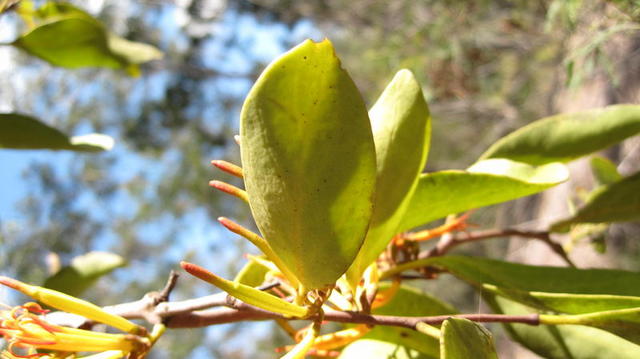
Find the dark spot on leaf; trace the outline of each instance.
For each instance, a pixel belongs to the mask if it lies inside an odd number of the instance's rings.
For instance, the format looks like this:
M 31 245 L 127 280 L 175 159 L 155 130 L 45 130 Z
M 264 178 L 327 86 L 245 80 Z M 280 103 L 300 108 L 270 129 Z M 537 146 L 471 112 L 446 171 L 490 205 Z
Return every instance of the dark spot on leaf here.
M 404 338 L 408 337 L 409 336 L 408 333 L 407 333 L 403 331 L 401 333 L 400 331 L 400 336 Z
M 306 60 L 307 58 L 307 56 L 304 56 L 303 59 Z

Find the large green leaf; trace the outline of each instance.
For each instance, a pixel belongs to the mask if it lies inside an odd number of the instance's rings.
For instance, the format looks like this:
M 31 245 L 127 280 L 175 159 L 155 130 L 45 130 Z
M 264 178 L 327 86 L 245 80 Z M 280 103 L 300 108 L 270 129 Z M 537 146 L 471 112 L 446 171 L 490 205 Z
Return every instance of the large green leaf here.
M 410 198 L 416 187 L 418 176 L 426 163 L 430 139 L 430 113 L 419 84 L 409 70 L 402 70 L 398 72 L 369 112 L 376 150 L 377 170 L 376 198 L 371 224 L 364 243 L 348 274 L 353 284 L 357 283 L 367 266 L 376 259 L 396 233 L 398 226 L 407 207 Z
M 616 182 L 598 188 L 591 193 L 585 204 L 574 215 L 569 218 L 556 223 L 551 228 L 552 231 L 565 231 L 569 229 L 571 224 L 582 223 L 601 223 L 627 221 L 640 219 L 640 172 Z
M 345 272 L 354 259 L 363 241 L 371 218 L 376 176 L 375 148 L 365 104 L 349 75 L 343 70 L 331 44 L 328 40 L 318 43 L 307 40 L 271 63 L 257 81 L 246 100 L 241 113 L 241 151 L 245 182 L 254 219 L 265 238 L 276 253 L 308 289 L 330 286 Z
M 593 294 L 628 296 L 635 296 L 640 297 L 640 277 L 638 273 L 620 270 L 604 269 L 579 269 L 566 267 L 534 266 L 507 262 L 477 257 L 455 256 L 444 256 L 424 259 L 401 265 L 395 269 L 384 273 L 384 277 L 394 275 L 399 271 L 426 266 L 434 266 L 447 271 L 459 278 L 480 288 L 484 284 L 489 284 L 505 288 L 530 291 L 557 293 Z
M 30 116 L 12 113 L 0 114 L 0 148 L 27 149 L 40 149 L 63 150 L 86 151 L 93 152 L 109 150 L 113 147 L 113 139 L 108 136 L 100 134 L 90 134 L 86 135 L 69 137 L 58 130 L 45 124 Z
M 434 357 L 427 356 L 417 351 L 393 342 L 370 339 L 360 339 L 350 344 L 344 349 L 339 357 L 341 359 L 361 359 L 365 358 L 370 359 L 434 359 Z
M 494 359 L 498 359 L 495 349 L 491 333 L 481 325 L 466 319 L 460 318 L 450 318 L 443 323 L 441 328 L 440 349 L 440 359 L 467 359 L 471 358 L 478 359 L 489 358 Z
M 511 200 L 539 192 L 565 181 L 568 177 L 568 171 L 564 165 L 557 163 L 553 163 L 537 167 L 504 159 L 493 159 L 478 162 L 465 171 L 451 170 L 425 174 L 421 175 L 416 191 L 413 195 L 398 231 L 404 231 L 422 225 L 430 221 L 445 217 L 447 215 Z
M 457 312 L 454 308 L 444 303 L 428 294 L 411 287 L 405 286 L 401 286 L 396 294 L 390 302 L 383 306 L 374 310 L 372 314 L 403 316 L 430 316 L 450 314 L 456 314 Z M 413 349 L 431 358 L 438 358 L 440 349 L 438 340 L 414 330 L 405 328 L 377 326 L 364 336 L 364 338 L 381 340 L 399 344 L 405 347 Z M 379 290 L 385 290 L 389 288 L 389 284 L 382 284 Z
M 69 266 L 65 266 L 52 276 L 47 278 L 43 286 L 52 289 L 77 297 L 90 287 L 101 277 L 126 264 L 125 260 L 120 256 L 112 253 L 104 252 L 89 252 L 89 253 L 73 258 Z
M 615 335 L 599 329 L 584 326 L 570 325 L 546 326 L 548 325 L 533 326 L 522 324 L 504 324 L 505 329 L 513 339 L 544 358 L 553 359 L 600 359 L 604 357 L 620 359 L 630 359 L 640 357 L 640 346 L 634 344 Z M 519 315 L 531 313 L 535 310 L 507 299 L 485 294 L 485 299 L 496 313 L 515 315 Z
M 617 143 L 640 132 L 640 105 L 616 105 L 598 109 L 566 114 L 562 114 L 539 120 L 517 130 L 501 139 L 491 146 L 480 158 L 505 158 L 537 165 L 552 162 L 566 162 L 608 147 Z
M 156 48 L 147 44 L 132 42 L 109 33 L 100 22 L 85 12 L 67 3 L 56 3 L 50 2 L 43 5 L 35 14 L 39 24 L 14 41 L 13 45 L 54 65 L 68 68 L 91 67 L 101 67 L 121 69 L 126 69 L 131 75 L 137 75 L 139 71 L 136 65 L 162 57 L 162 53 Z

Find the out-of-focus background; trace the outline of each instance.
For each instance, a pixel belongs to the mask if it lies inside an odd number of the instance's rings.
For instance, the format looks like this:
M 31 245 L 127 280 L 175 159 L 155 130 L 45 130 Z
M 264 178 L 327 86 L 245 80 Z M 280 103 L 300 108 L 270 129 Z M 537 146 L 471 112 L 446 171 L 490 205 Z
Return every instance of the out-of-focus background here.
M 293 1 L 289 0 L 90 0 L 72 2 L 100 19 L 110 31 L 131 40 L 152 44 L 164 52 L 164 58 L 143 65 L 140 78 L 109 69 L 60 69 L 9 46 L 0 46 L 0 112 L 18 112 L 33 115 L 69 134 L 101 132 L 116 138 L 114 150 L 98 154 L 63 152 L 0 150 L 0 273 L 38 284 L 75 257 L 93 251 L 108 251 L 122 256 L 128 264 L 104 277 L 82 296 L 104 305 L 139 299 L 146 292 L 161 288 L 170 270 L 183 258 L 203 265 L 229 278 L 244 264 L 243 253 L 254 252 L 249 244 L 221 228 L 214 219 L 222 215 L 250 225 L 250 214 L 245 205 L 215 192 L 206 184 L 213 177 L 239 183 L 209 166 L 212 158 L 239 162 L 239 151 L 233 140 L 243 99 L 266 64 L 301 40 L 329 38 L 370 105 L 399 68 L 412 69 L 422 85 L 433 115 L 433 138 L 427 171 L 468 167 L 494 140 L 531 121 L 551 114 L 621 103 L 640 102 L 640 11 L 635 1 L 557 0 L 522 1 L 370 0 Z M 243 323 L 198 330 L 171 330 L 153 351 L 152 358 L 274 358 L 273 347 L 283 342 L 284 335 L 268 323 Z M 472 221 L 488 228 L 517 224 L 533 229 L 566 213 L 567 204 L 559 200 L 590 186 L 589 170 L 580 161 L 573 165 L 573 182 L 540 196 L 475 213 Z M 607 251 L 601 255 L 585 242 L 575 246 L 581 264 L 638 270 L 637 224 L 612 227 L 606 237 Z M 528 242 L 483 243 L 469 249 L 477 254 L 539 264 L 553 263 L 544 248 Z M 482 310 L 478 299 L 467 287 L 427 285 L 433 293 L 466 311 Z M 630 174 L 640 163 L 640 143 L 636 137 L 604 153 L 618 164 L 621 173 Z M 12 42 L 24 29 L 16 14 L 10 12 L 0 15 L 0 43 Z M 178 299 L 211 293 L 214 289 L 183 276 L 173 298 Z M 499 342 L 504 357 L 528 357 L 517 347 Z M 0 300 L 11 302 L 15 296 L 0 288 Z

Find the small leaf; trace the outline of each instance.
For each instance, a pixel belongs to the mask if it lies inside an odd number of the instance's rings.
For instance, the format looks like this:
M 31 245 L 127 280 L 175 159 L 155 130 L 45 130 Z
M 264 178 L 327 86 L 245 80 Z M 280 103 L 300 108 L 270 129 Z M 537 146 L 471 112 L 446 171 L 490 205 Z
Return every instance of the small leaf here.
M 562 232 L 569 230 L 570 226 L 577 223 L 603 223 L 629 221 L 640 218 L 640 171 L 617 182 L 607 185 L 599 187 L 590 193 L 585 205 L 580 208 L 573 216 L 552 225 L 551 231 Z
M 410 198 L 416 187 L 419 173 L 424 168 L 428 152 L 431 132 L 431 119 L 428 107 L 418 82 L 409 70 L 402 70 L 397 73 L 369 112 L 376 151 L 377 170 L 376 198 L 370 228 L 356 259 L 349 270 L 348 276 L 352 283 L 357 283 L 367 266 L 373 262 L 386 247 L 391 239 L 397 232 L 397 228 L 407 207 Z
M 270 64 L 255 84 L 247 98 L 242 109 L 240 134 L 243 172 L 252 212 L 258 228 L 274 251 L 307 289 L 321 288 L 333 284 L 347 269 L 354 259 L 363 241 L 371 218 L 376 174 L 375 152 L 372 133 L 364 103 L 349 75 L 343 70 L 329 40 L 317 43 L 308 40 L 288 52 Z
M 618 173 L 616 165 L 606 158 L 599 156 L 593 156 L 590 161 L 592 172 L 596 180 L 599 185 L 606 185 L 611 184 L 618 181 L 622 179 L 622 176 Z
M 417 188 L 412 197 L 405 215 L 398 231 L 402 232 L 454 213 L 458 213 L 472 209 L 508 201 L 543 191 L 564 181 L 568 178 L 568 171 L 564 165 L 556 163 L 535 167 L 525 164 L 502 159 L 493 159 L 476 163 L 466 171 L 451 170 L 425 174 L 421 175 Z
M 640 346 L 634 344 L 615 335 L 599 329 L 585 326 L 565 325 L 549 326 L 545 325 L 533 326 L 522 324 L 503 324 L 507 332 L 513 339 L 540 356 L 550 359 L 590 359 L 601 358 L 604 352 L 609 357 L 619 359 L 634 359 L 640 357 Z M 486 294 L 484 296 L 487 303 L 493 308 L 494 312 L 501 314 L 518 315 L 532 313 L 532 309 L 507 299 Z
M 69 266 L 65 266 L 52 276 L 46 279 L 43 287 L 53 289 L 77 297 L 90 287 L 101 277 L 111 272 L 115 269 L 125 266 L 127 262 L 120 256 L 112 253 L 104 252 L 89 252 L 89 253 L 73 258 Z
M 605 108 L 574 113 L 557 115 L 539 120 L 519 129 L 496 142 L 479 159 L 498 158 L 506 158 L 521 162 L 537 165 L 553 162 L 567 162 L 588 154 L 604 149 L 640 132 L 640 106 L 634 105 L 613 105 Z
M 308 308 L 296 305 L 288 302 L 263 291 L 254 288 L 237 282 L 230 281 L 216 275 L 197 265 L 185 262 L 181 262 L 181 267 L 191 274 L 219 288 L 234 297 L 248 304 L 270 311 L 287 316 L 304 318 L 309 312 Z
M 110 150 L 113 146 L 113 139 L 108 136 L 100 134 L 92 134 L 80 136 L 69 137 L 58 130 L 43 123 L 32 117 L 24 115 L 12 113 L 0 114 L 0 148 L 33 149 L 69 150 L 95 152 L 99 151 Z
M 13 45 L 56 66 L 75 68 L 91 66 L 97 67 L 118 68 L 123 67 L 124 60 L 110 52 L 108 45 L 106 33 L 103 27 L 96 22 L 80 18 L 67 18 L 60 20 L 43 24 L 18 38 Z
M 385 341 L 369 339 L 360 339 L 347 346 L 342 352 L 338 359 L 360 359 L 364 358 L 371 359 L 437 359 L 437 357 L 427 356 L 419 352 L 396 343 Z
M 440 359 L 466 359 L 473 358 L 475 359 L 492 358 L 498 359 L 495 349 L 491 333 L 481 325 L 463 318 L 449 318 L 442 325 L 442 334 L 440 340 Z
M 264 282 L 266 274 L 269 272 L 269 269 L 263 265 L 251 259 L 239 272 L 234 279 L 234 281 L 251 287 L 255 287 L 260 286 Z

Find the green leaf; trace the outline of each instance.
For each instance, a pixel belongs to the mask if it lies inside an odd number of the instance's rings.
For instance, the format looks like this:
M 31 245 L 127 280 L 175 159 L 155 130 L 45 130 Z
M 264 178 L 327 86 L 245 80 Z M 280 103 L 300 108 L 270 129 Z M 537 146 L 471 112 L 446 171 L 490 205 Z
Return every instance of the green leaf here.
M 409 70 L 402 70 L 397 73 L 369 112 L 376 151 L 377 171 L 376 198 L 370 228 L 360 251 L 348 273 L 352 283 L 357 282 L 368 265 L 373 262 L 386 247 L 391 239 L 397 232 L 397 228 L 407 207 L 410 198 L 416 187 L 419 174 L 425 166 L 430 141 L 431 125 L 429 109 L 419 84 Z
M 449 318 L 442 325 L 440 343 L 440 359 L 465 359 L 472 358 L 476 359 L 489 358 L 498 358 L 495 349 L 491 333 L 481 325 L 466 319 L 460 318 Z
M 363 241 L 371 218 L 376 175 L 375 149 L 369 121 L 364 103 L 349 75 L 343 70 L 331 44 L 328 40 L 318 43 L 307 40 L 271 63 L 257 81 L 246 100 L 241 113 L 241 149 L 244 178 L 253 215 L 259 229 L 269 244 L 289 269 L 296 273 L 302 284 L 309 289 L 331 286 L 347 269 L 354 259 Z
M 597 312 L 626 309 L 640 308 L 640 297 L 634 296 L 626 296 L 602 294 L 578 294 L 556 293 L 517 290 L 519 289 L 505 288 L 488 284 L 483 284 L 483 290 L 508 298 L 531 307 L 541 310 L 553 311 L 561 313 L 576 314 L 580 314 Z
M 430 316 L 450 314 L 457 314 L 457 311 L 449 305 L 444 303 L 428 294 L 420 291 L 414 288 L 402 285 L 391 301 L 382 307 L 373 310 L 373 314 L 384 315 L 407 316 Z M 402 345 L 402 346 L 416 350 L 425 355 L 431 358 L 438 358 L 440 349 L 438 340 L 414 330 L 404 328 L 380 326 L 376 326 L 368 333 L 363 337 L 365 338 L 381 340 Z M 380 290 L 385 290 L 389 288 L 389 285 L 385 283 L 380 285 Z
M 269 269 L 263 265 L 251 259 L 239 272 L 234 279 L 234 281 L 251 287 L 255 287 L 260 286 L 264 282 L 266 274 L 269 272 Z
M 352 343 L 346 347 L 338 358 L 341 359 L 360 359 L 364 358 L 371 359 L 435 359 L 435 357 L 427 356 L 417 351 L 392 342 L 369 339 L 361 339 Z
M 640 357 L 640 346 L 634 344 L 615 335 L 602 330 L 590 327 L 573 325 L 565 325 L 551 326 L 545 325 L 533 326 L 522 324 L 504 324 L 506 331 L 513 339 L 540 356 L 550 359 L 598 359 L 603 357 L 603 353 L 606 353 L 607 357 L 619 359 L 630 359 Z M 532 313 L 533 309 L 504 298 L 496 297 L 485 293 L 484 297 L 487 303 L 493 308 L 494 312 L 501 314 L 518 315 Z
M 137 75 L 139 71 L 136 65 L 145 62 L 161 58 L 163 54 L 156 48 L 146 44 L 129 41 L 108 32 L 100 22 L 87 13 L 67 3 L 55 3 L 49 2 L 42 6 L 35 14 L 39 24 L 13 42 L 13 45 L 54 65 L 68 68 L 91 67 L 101 67 L 127 70 L 132 75 Z
M 618 173 L 616 165 L 606 158 L 599 156 L 595 156 L 591 158 L 590 163 L 593 175 L 599 185 L 606 185 L 611 184 L 618 181 L 622 179 L 622 176 Z
M 568 171 L 564 165 L 556 163 L 535 167 L 525 164 L 502 159 L 493 159 L 478 162 L 465 171 L 451 170 L 425 174 L 421 175 L 417 188 L 412 197 L 405 215 L 399 228 L 399 232 L 408 230 L 448 215 L 503 202 L 540 192 L 564 181 L 568 178 Z
M 599 109 L 567 114 L 561 114 L 539 120 L 519 129 L 496 142 L 480 157 L 481 159 L 496 158 L 505 158 L 537 165 L 553 162 L 567 162 L 613 145 L 640 132 L 640 106 L 634 105 L 616 105 Z
M 424 259 L 400 265 L 394 269 L 383 273 L 383 277 L 389 277 L 405 270 L 427 266 L 433 266 L 447 271 L 459 278 L 479 288 L 484 284 L 489 284 L 505 288 L 542 292 L 559 293 L 590 294 L 599 294 L 640 297 L 640 275 L 634 272 L 608 269 L 580 269 L 565 267 L 539 266 L 526 265 L 476 257 L 454 256 L 445 256 Z
M 569 218 L 556 223 L 551 226 L 552 231 L 562 232 L 568 230 L 572 224 L 581 223 L 602 223 L 628 221 L 635 220 L 640 218 L 640 171 L 617 182 L 607 185 L 599 187 L 590 193 L 585 205 L 578 209 L 576 213 Z
M 43 123 L 32 117 L 24 115 L 12 113 L 0 114 L 0 148 L 33 149 L 69 150 L 95 152 L 109 150 L 113 147 L 113 139 L 108 136 L 100 134 L 93 134 L 69 137 L 58 130 Z
M 101 277 L 120 267 L 125 266 L 126 262 L 121 256 L 112 253 L 104 252 L 89 252 L 89 253 L 73 258 L 69 266 L 65 266 L 52 276 L 47 278 L 43 286 L 52 289 L 77 297 L 89 288 Z

